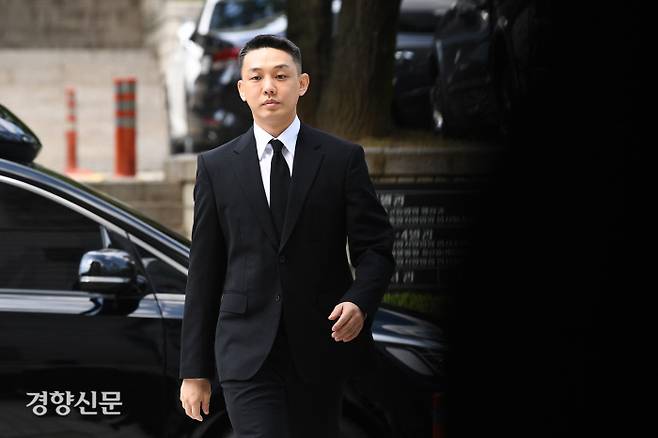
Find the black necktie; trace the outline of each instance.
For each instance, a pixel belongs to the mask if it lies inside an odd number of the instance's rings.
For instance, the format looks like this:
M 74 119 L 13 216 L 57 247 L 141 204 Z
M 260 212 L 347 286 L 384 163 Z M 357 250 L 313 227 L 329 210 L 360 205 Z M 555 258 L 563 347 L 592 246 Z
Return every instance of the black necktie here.
M 280 238 L 282 232 L 285 216 L 290 180 L 290 172 L 286 161 L 282 153 L 283 143 L 273 138 L 269 143 L 273 146 L 274 153 L 271 164 L 270 181 L 270 207 L 277 230 Z

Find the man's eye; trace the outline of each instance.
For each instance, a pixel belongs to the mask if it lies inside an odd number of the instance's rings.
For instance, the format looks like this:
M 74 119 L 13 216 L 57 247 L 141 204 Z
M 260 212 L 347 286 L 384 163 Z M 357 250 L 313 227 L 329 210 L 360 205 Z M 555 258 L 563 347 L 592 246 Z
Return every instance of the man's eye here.
M 249 79 L 253 80 L 260 80 L 261 77 L 259 76 L 254 76 Z
M 277 75 L 277 78 L 280 79 L 286 79 L 287 77 L 288 76 L 284 75 L 280 74 L 282 75 Z

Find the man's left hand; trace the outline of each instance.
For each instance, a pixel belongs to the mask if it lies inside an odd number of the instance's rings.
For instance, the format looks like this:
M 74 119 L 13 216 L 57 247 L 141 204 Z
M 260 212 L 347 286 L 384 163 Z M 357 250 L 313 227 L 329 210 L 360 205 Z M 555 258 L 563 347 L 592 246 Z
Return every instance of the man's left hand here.
M 348 342 L 356 338 L 362 329 L 364 324 L 364 315 L 360 308 L 355 304 L 351 302 L 341 302 L 335 306 L 328 318 L 330 320 L 338 320 L 332 327 L 332 337 L 337 342 L 341 341 Z

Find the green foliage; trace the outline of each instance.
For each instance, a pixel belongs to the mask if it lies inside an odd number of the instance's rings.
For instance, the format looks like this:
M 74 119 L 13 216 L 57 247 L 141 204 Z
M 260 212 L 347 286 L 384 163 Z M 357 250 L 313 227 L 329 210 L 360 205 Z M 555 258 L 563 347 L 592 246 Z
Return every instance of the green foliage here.
M 426 292 L 396 292 L 392 293 L 386 293 L 383 298 L 383 303 L 393 306 L 419 313 L 433 320 L 440 320 L 445 318 L 446 314 L 446 308 L 448 305 L 448 297 Z

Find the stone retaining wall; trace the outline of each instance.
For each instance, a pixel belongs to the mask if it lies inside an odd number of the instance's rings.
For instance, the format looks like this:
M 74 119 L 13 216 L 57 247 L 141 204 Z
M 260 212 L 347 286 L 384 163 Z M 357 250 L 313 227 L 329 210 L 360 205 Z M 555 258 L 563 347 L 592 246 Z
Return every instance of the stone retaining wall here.
M 492 147 L 456 146 L 439 148 L 425 147 L 421 148 L 405 147 L 365 147 L 366 157 L 372 180 L 376 183 L 428 183 L 444 181 L 450 179 L 486 177 L 494 168 L 498 150 Z M 180 185 L 182 197 L 183 234 L 190 237 L 193 221 L 193 190 L 196 172 L 196 154 L 182 154 L 170 159 L 165 163 L 165 177 L 168 182 Z

